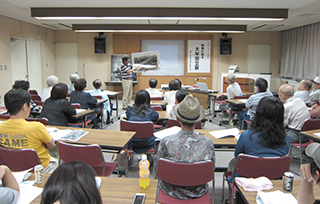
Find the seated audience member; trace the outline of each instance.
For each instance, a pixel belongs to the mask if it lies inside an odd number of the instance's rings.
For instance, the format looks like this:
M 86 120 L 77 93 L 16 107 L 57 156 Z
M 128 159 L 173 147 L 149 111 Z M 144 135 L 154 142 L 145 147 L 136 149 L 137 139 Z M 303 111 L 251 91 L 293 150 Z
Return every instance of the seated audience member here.
M 164 97 L 163 103 L 168 105 L 172 105 L 171 106 L 175 104 L 175 95 L 177 91 L 178 90 L 179 90 L 181 86 L 178 80 L 174 79 L 169 82 L 169 90 L 170 90 L 169 92 L 165 92 Z
M 299 143 L 299 132 L 304 124 L 305 120 L 310 118 L 310 115 L 307 107 L 301 98 L 294 97 L 294 91 L 292 86 L 287 84 L 286 84 L 279 87 L 279 97 L 284 103 L 284 110 L 285 108 L 284 117 L 284 126 L 286 129 L 286 133 L 289 138 L 290 143 Z M 306 142 L 309 140 L 305 137 L 301 136 L 301 140 L 302 142 Z
M 232 159 L 229 164 L 228 171 L 232 171 L 236 163 L 236 159 L 238 155 L 242 153 L 245 154 L 262 157 L 273 157 L 284 156 L 288 153 L 290 146 L 288 137 L 286 136 L 285 129 L 283 125 L 284 115 L 284 108 L 282 102 L 277 98 L 272 96 L 268 96 L 261 99 L 257 107 L 255 116 L 253 119 L 251 129 L 246 131 L 242 132 L 238 141 L 236 147 L 234 155 L 235 159 Z M 228 200 L 231 201 L 232 197 L 231 196 L 232 194 L 229 188 L 229 196 Z
M 197 99 L 192 96 L 188 95 L 182 100 L 181 104 L 174 105 L 173 110 L 182 128 L 177 134 L 163 138 L 160 142 L 157 154 L 157 160 L 163 158 L 183 163 L 192 163 L 194 162 L 211 160 L 214 165 L 215 159 L 214 145 L 211 139 L 195 131 L 195 126 L 197 122 L 202 120 L 205 116 L 205 111 Z M 159 180 L 159 188 L 168 195 L 178 199 L 184 199 L 184 200 L 201 197 L 208 192 L 208 185 L 190 186 L 187 187 L 183 186 L 178 186 Z
M 2 181 L 2 185 L 0 185 L 0 196 L 1 200 L 0 203 L 3 204 L 16 204 L 17 202 L 20 191 L 19 185 L 18 184 L 10 169 L 6 166 L 2 165 L 0 167 L 0 180 Z
M 149 88 L 145 90 L 150 94 L 151 99 L 152 98 L 159 97 L 162 97 L 162 93 L 158 90 L 156 88 L 158 82 L 155 78 L 151 78 L 149 81 Z
M 311 102 L 310 104 L 311 106 L 315 104 L 319 101 L 320 97 L 320 77 L 316 77 L 313 81 L 314 81 L 311 93 L 310 94 L 309 93 Z
M 245 104 L 248 109 L 249 107 L 249 110 L 247 111 L 242 111 L 237 114 L 238 119 L 239 121 L 240 129 L 247 129 L 247 124 L 242 122 L 244 119 L 247 120 L 251 121 L 253 119 L 254 113 L 258 104 L 262 98 L 269 96 L 273 96 L 273 94 L 271 92 L 267 91 L 268 86 L 268 82 L 263 78 L 257 78 L 255 82 L 255 91 L 256 93 L 249 97 Z
M 58 79 L 55 75 L 51 75 L 47 77 L 46 82 L 48 86 L 47 88 L 43 89 L 41 101 L 42 100 L 43 102 L 50 97 L 50 94 L 53 86 L 57 83 Z
M 297 90 L 294 94 L 294 97 L 299 98 L 301 98 L 304 102 L 305 104 L 309 105 L 311 102 L 309 92 L 312 86 L 312 82 L 309 80 L 303 80 L 299 83 L 298 88 L 298 92 Z
M 149 93 L 145 90 L 141 90 L 137 92 L 137 93 L 134 100 L 134 105 L 132 106 L 127 107 L 126 114 L 128 120 L 131 121 L 150 121 L 154 122 L 158 120 L 159 119 L 159 115 L 152 107 L 151 109 L 150 101 L 150 97 Z M 134 152 L 137 153 L 142 153 L 154 147 L 154 137 L 150 137 L 152 138 L 142 139 L 132 139 L 132 147 Z
M 224 93 L 217 95 L 218 98 L 222 98 L 227 97 L 227 99 L 232 99 L 236 96 L 242 96 L 243 94 L 240 86 L 236 81 L 236 75 L 234 74 L 228 74 L 227 77 L 227 81 L 229 85 L 226 90 L 226 93 Z M 226 109 L 229 109 L 229 105 L 227 104 L 221 104 L 220 107 L 223 113 L 222 114 L 227 117 L 228 115 Z M 228 111 L 229 113 L 229 110 Z
M 98 79 L 97 79 L 92 82 L 94 83 L 92 83 L 95 89 L 89 92 L 92 96 L 96 96 L 98 95 L 102 97 L 102 99 L 107 99 L 107 100 L 103 105 L 103 116 L 102 120 L 105 121 L 110 113 L 110 111 L 111 111 L 109 98 L 107 94 L 102 92 L 101 90 L 102 86 L 102 82 Z M 108 111 L 108 115 L 107 113 Z M 100 108 L 99 109 L 100 111 Z
M 180 79 L 176 78 L 174 80 L 178 81 L 179 85 L 179 86 L 178 90 L 182 88 L 182 83 Z
M 79 80 L 79 78 L 78 74 L 71 74 L 70 77 L 71 84 L 68 85 L 68 94 L 71 94 L 72 91 L 75 91 L 74 84 L 74 83 L 78 78 Z
M 82 109 L 96 108 L 97 100 L 96 98 L 92 97 L 90 93 L 88 93 L 84 92 L 85 88 L 86 88 L 87 84 L 86 80 L 84 78 L 80 78 L 75 81 L 74 84 L 75 91 L 71 92 L 70 101 L 71 105 L 73 103 L 79 103 Z M 94 128 L 98 128 L 99 119 L 92 114 L 90 115 L 88 115 L 88 119 L 92 119 L 94 127 Z
M 316 200 L 313 191 L 313 181 L 315 181 L 317 185 L 320 185 L 319 180 L 320 182 L 320 144 L 318 143 L 313 143 L 307 146 L 305 153 L 313 160 L 309 163 L 303 164 L 300 166 L 300 170 L 302 175 L 300 186 L 298 193 L 298 204 L 320 204 L 320 200 Z
M 5 105 L 10 115 L 10 119 L 0 123 L 0 135 L 8 135 L 8 138 L 0 138 L 0 145 L 6 147 L 10 148 L 19 149 L 30 148 L 35 150 L 44 168 L 44 173 L 50 173 L 57 167 L 57 163 L 51 160 L 48 149 L 51 149 L 55 147 L 55 143 L 43 124 L 39 122 L 29 122 L 24 119 L 30 114 L 31 104 L 30 106 L 31 96 L 27 91 L 19 89 L 12 89 L 4 95 Z M 17 135 L 21 136 L 18 140 L 16 137 Z
M 177 91 L 175 96 L 176 100 L 175 99 L 175 104 L 179 104 L 188 94 L 188 92 L 184 90 L 181 89 Z M 172 108 L 170 111 L 170 116 L 172 119 L 176 119 L 176 115 L 174 113 Z
M 102 200 L 95 178 L 95 172 L 93 168 L 87 164 L 83 162 L 77 161 L 72 161 L 70 162 L 64 163 L 57 168 L 51 175 L 48 179 L 44 187 L 41 198 L 41 204 L 67 204 L 71 203 L 76 204 L 102 204 Z
M 320 119 L 320 99 L 319 99 L 316 104 L 315 104 L 309 109 L 310 117 L 313 119 Z
M 27 91 L 28 91 L 30 87 L 30 83 L 28 81 L 22 80 L 17 80 L 13 83 L 15 84 L 11 87 L 14 89 L 21 89 Z M 35 116 L 41 113 L 42 109 L 42 107 L 37 105 L 31 100 L 30 102 L 31 104 L 31 109 L 30 114 L 33 116 Z
M 68 120 L 71 116 L 76 114 L 76 110 L 75 109 L 66 98 L 68 89 L 67 85 L 63 83 L 59 83 L 55 85 L 54 85 L 51 91 L 51 97 L 46 100 L 44 104 L 43 109 L 40 115 L 40 117 L 44 117 L 48 119 L 50 125 L 63 126 L 68 126 Z
M 219 98 L 223 96 L 225 96 L 229 99 L 233 99 L 236 96 L 242 96 L 243 94 L 240 86 L 236 81 L 236 75 L 234 74 L 228 74 L 227 77 L 227 81 L 229 85 L 227 88 L 226 93 L 223 93 L 216 96 Z

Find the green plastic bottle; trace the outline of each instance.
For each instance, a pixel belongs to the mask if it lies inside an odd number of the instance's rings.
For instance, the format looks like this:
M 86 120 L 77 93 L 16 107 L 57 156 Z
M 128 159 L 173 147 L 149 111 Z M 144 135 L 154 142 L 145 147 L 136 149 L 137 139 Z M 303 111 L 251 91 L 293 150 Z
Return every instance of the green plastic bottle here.
M 142 160 L 139 163 L 139 178 L 140 176 L 139 182 L 139 186 L 143 188 L 146 188 L 150 186 L 150 181 L 149 177 L 150 173 L 149 168 L 150 164 L 148 160 L 147 159 L 147 155 L 143 154 L 142 156 Z

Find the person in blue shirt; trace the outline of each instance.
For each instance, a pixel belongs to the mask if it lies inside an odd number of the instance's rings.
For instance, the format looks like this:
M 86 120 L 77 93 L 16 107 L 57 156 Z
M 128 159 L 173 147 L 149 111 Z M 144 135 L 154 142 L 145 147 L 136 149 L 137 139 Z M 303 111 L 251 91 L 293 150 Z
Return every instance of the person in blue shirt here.
M 92 82 L 94 83 L 92 83 L 95 89 L 89 92 L 92 96 L 101 96 L 103 100 L 104 99 L 107 99 L 107 101 L 103 103 L 103 116 L 102 120 L 105 121 L 106 121 L 108 114 L 110 114 L 111 109 L 110 106 L 110 102 L 107 93 L 105 93 L 101 91 L 102 83 L 100 79 L 97 79 Z M 100 112 L 100 107 L 99 110 Z
M 253 119 L 251 129 L 246 131 L 242 132 L 238 141 L 236 147 L 234 155 L 235 159 L 232 159 L 229 164 L 228 171 L 232 171 L 236 164 L 236 160 L 239 154 L 246 154 L 261 157 L 278 157 L 287 155 L 290 147 L 289 139 L 285 132 L 285 128 L 283 124 L 284 116 L 284 107 L 282 103 L 278 98 L 271 96 L 262 98 L 258 104 L 255 115 Z M 231 197 L 232 193 L 229 190 L 229 201 L 231 201 Z M 228 181 L 231 181 L 231 178 L 228 178 Z M 240 176 L 236 174 L 235 176 Z
M 149 93 L 145 90 L 142 90 L 138 91 L 134 100 L 134 105 L 127 108 L 126 113 L 127 119 L 130 121 L 150 121 L 154 122 L 158 120 L 159 118 L 159 113 L 157 113 L 152 107 L 151 109 L 150 101 L 150 97 Z M 154 136 L 146 139 L 133 139 L 132 142 L 132 147 L 134 152 L 139 154 L 145 152 L 150 149 L 154 148 Z

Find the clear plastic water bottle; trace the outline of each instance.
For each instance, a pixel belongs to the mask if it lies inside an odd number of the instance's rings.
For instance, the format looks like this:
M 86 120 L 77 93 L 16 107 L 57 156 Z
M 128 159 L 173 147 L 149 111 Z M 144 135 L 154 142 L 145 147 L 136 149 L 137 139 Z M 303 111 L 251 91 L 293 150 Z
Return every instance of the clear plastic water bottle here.
M 149 167 L 150 165 L 149 161 L 147 159 L 147 155 L 143 154 L 142 156 L 142 160 L 139 163 L 139 178 L 140 176 L 139 182 L 139 186 L 143 188 L 145 188 L 149 187 L 150 183 L 149 175 L 150 175 Z

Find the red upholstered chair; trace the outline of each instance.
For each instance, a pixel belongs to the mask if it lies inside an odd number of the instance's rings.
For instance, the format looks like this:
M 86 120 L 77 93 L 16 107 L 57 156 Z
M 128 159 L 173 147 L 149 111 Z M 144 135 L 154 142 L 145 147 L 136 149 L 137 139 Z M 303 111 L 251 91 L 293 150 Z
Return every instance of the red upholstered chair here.
M 0 114 L 0 118 L 3 119 L 9 119 L 10 117 L 10 115 L 6 115 Z
M 123 131 L 133 131 L 137 133 L 132 137 L 135 139 L 144 139 L 152 137 L 154 132 L 154 126 L 152 122 L 148 121 L 143 122 L 133 121 L 121 120 L 120 123 L 120 130 Z M 154 159 L 155 153 L 155 148 L 153 148 L 149 150 L 143 153 L 147 154 L 151 154 Z M 128 155 L 129 156 L 134 153 L 132 149 L 129 149 L 125 151 L 127 151 Z M 127 171 L 127 164 L 126 166 L 126 173 Z
M 68 123 L 68 126 L 74 126 L 85 127 L 85 123 L 84 125 L 85 121 L 88 123 L 92 121 L 91 120 L 87 121 L 85 120 L 81 120 L 81 122 L 73 123 Z M 81 105 L 78 103 L 72 103 L 71 105 L 76 109 L 81 109 Z M 88 116 L 83 116 L 86 117 Z
M 158 179 L 174 185 L 183 186 L 195 186 L 208 183 L 208 182 L 212 181 L 212 198 L 210 199 L 209 191 L 201 197 L 195 199 L 187 200 L 180 200 L 172 197 L 168 195 L 161 190 L 158 184 L 156 203 L 168 204 L 171 203 L 180 204 L 189 203 L 199 203 L 203 204 L 208 203 L 214 203 L 214 165 L 211 161 L 207 161 L 191 163 L 180 163 L 165 159 L 160 158 L 158 162 L 157 169 L 157 175 Z
M 299 143 L 290 143 L 290 148 L 289 155 L 292 155 L 292 148 L 296 148 L 300 150 L 300 164 L 301 166 L 302 162 L 303 149 L 308 148 L 306 147 L 314 141 L 311 139 L 309 139 L 309 141 L 302 143 L 301 140 L 301 132 L 306 131 L 312 130 L 319 129 L 320 125 L 320 119 L 307 119 L 304 123 L 303 127 L 302 127 L 300 132 L 299 135 Z
M 162 107 L 159 105 L 155 106 L 151 106 L 151 108 L 152 108 L 156 111 L 162 111 Z
M 290 156 L 278 157 L 260 157 L 243 154 L 238 155 L 236 164 L 232 172 L 225 172 L 223 176 L 223 184 L 222 197 L 222 201 L 224 201 L 224 184 L 228 177 L 232 176 L 232 182 L 227 184 L 233 189 L 233 198 L 235 198 L 235 194 L 234 179 L 236 173 L 244 177 L 252 178 L 256 178 L 264 176 L 270 179 L 269 180 L 282 178 L 284 172 L 289 171 L 290 165 Z
M 180 123 L 176 120 L 174 119 L 169 118 L 171 119 L 168 119 L 167 128 L 169 128 L 175 126 L 181 127 Z M 195 129 L 202 129 L 202 125 L 200 120 L 199 122 L 196 123 Z
M 0 164 L 8 166 L 12 171 L 23 171 L 32 168 L 37 165 L 41 164 L 41 163 L 36 152 L 32 149 L 13 149 L 2 147 L 0 145 Z
M 40 122 L 45 125 L 49 125 L 49 122 L 47 118 L 26 118 L 26 121 L 33 121 Z
M 35 95 L 39 96 L 38 92 L 35 90 L 29 90 L 30 95 Z
M 162 100 L 162 97 L 151 97 L 150 99 L 151 101 L 154 100 Z
M 100 146 L 96 145 L 78 145 L 66 143 L 59 141 L 57 144 L 58 151 L 60 159 L 61 160 L 65 162 L 74 161 L 81 161 L 86 163 L 92 167 L 96 172 L 98 176 L 109 176 L 114 170 L 117 166 L 117 163 L 115 163 L 105 162 L 104 159 Z

